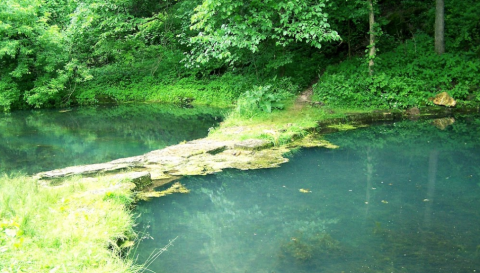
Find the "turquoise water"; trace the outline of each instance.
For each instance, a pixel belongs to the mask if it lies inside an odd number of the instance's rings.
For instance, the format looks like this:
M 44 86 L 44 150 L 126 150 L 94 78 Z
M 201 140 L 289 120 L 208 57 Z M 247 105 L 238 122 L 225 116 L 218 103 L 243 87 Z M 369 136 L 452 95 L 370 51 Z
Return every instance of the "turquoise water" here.
M 138 204 L 137 210 L 140 214 L 138 230 L 144 238 L 132 255 L 140 263 L 148 263 L 149 269 L 158 272 L 196 272 L 253 272 L 257 273 L 320 272 L 480 272 L 480 119 L 456 117 L 456 121 L 444 130 L 435 127 L 431 121 L 421 122 L 407 121 L 328 135 L 328 140 L 342 147 L 336 150 L 318 149 L 305 149 L 291 155 L 290 162 L 277 169 L 246 171 L 228 170 L 215 175 L 183 178 L 180 182 L 192 191 L 188 194 L 177 194 Z M 155 259 L 150 257 L 174 239 L 173 245 Z
M 173 105 L 151 104 L 127 104 L 127 105 L 72 108 L 63 110 L 49 110 L 19 111 L 8 114 L 0 114 L 0 172 L 23 172 L 27 174 L 69 166 L 103 162 L 120 158 L 138 155 L 186 140 L 196 139 L 206 136 L 210 127 L 214 127 L 221 121 L 222 111 L 218 109 L 202 108 L 184 109 Z

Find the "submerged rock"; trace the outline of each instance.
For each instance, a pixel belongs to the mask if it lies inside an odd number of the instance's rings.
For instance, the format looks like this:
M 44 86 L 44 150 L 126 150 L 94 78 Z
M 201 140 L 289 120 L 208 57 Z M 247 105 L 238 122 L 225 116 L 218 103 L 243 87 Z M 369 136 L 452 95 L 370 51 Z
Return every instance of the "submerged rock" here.
M 433 120 L 432 124 L 436 127 L 440 129 L 440 130 L 444 130 L 450 125 L 452 125 L 455 121 L 456 120 L 452 117 L 448 118 L 441 118 Z
M 185 194 L 191 192 L 187 188 L 178 182 L 175 182 L 173 185 L 166 190 L 160 191 L 151 191 L 139 193 L 137 194 L 136 198 L 147 201 L 151 198 L 154 197 L 160 197 L 168 195 L 175 193 L 183 193 Z
M 453 107 L 456 105 L 456 101 L 446 92 L 444 92 L 437 94 L 433 99 L 433 103 L 437 105 L 445 106 L 449 107 Z
M 413 107 L 411 108 L 410 108 L 406 110 L 406 114 L 410 116 L 415 116 L 420 115 L 420 109 L 417 107 Z

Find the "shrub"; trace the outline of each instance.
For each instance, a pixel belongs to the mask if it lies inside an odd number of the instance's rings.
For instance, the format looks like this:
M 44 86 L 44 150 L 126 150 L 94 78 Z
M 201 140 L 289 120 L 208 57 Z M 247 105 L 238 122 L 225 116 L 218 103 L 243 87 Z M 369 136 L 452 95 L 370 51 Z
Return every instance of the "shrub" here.
M 277 91 L 274 90 L 271 85 L 266 85 L 264 86 L 254 86 L 253 89 L 247 91 L 241 95 L 238 99 L 236 108 L 234 114 L 244 118 L 250 118 L 255 116 L 261 112 L 271 113 L 275 109 L 283 109 L 285 105 L 281 102 L 292 95 L 291 93 L 285 92 L 285 90 Z
M 398 108 L 406 108 L 414 106 L 421 106 L 431 104 L 429 99 L 437 93 L 445 91 L 458 100 L 465 100 L 478 91 L 480 84 L 480 79 L 477 75 L 480 68 L 480 60 L 470 57 L 471 55 L 459 52 L 440 55 L 435 54 L 430 48 L 433 43 L 432 39 L 425 35 L 418 35 L 414 40 L 410 40 L 391 52 L 380 54 L 376 57 L 375 72 L 373 76 L 368 75 L 367 67 L 363 59 L 359 58 L 347 61 L 335 66 L 328 67 L 318 84 L 314 88 L 315 98 L 331 105 L 353 107 Z

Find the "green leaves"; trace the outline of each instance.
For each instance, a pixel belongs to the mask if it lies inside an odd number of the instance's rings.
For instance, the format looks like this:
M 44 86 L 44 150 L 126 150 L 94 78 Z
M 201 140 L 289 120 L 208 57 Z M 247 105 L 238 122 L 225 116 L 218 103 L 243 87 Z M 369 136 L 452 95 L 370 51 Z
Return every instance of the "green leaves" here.
M 359 58 L 344 62 L 337 66 L 328 68 L 315 88 L 316 98 L 332 105 L 353 107 L 402 108 L 427 105 L 431 104 L 429 98 L 442 91 L 446 91 L 457 100 L 465 100 L 477 93 L 480 80 L 477 75 L 480 68 L 480 61 L 465 54 L 457 53 L 458 54 L 445 53 L 440 56 L 434 53 L 432 49 L 433 42 L 431 38 L 425 35 L 416 35 L 414 44 L 409 40 L 403 45 L 399 46 L 396 51 L 379 54 L 377 60 L 377 72 L 372 76 L 368 76 L 365 72 L 365 63 Z
M 287 95 L 285 94 L 273 92 L 271 84 L 264 86 L 256 86 L 252 89 L 247 91 L 240 96 L 237 102 L 237 106 L 234 113 L 242 117 L 249 118 L 256 116 L 261 111 L 268 113 L 272 112 L 273 109 L 283 109 L 284 105 L 281 101 L 285 99 Z
M 322 43 L 341 39 L 339 35 L 331 29 L 327 21 L 327 14 L 323 12 L 325 5 L 325 0 L 317 1 L 302 0 L 288 1 L 278 1 L 270 0 L 262 1 L 204 0 L 201 5 L 195 8 L 195 12 L 191 18 L 191 30 L 199 31 L 197 35 L 191 38 L 189 42 L 192 49 L 189 63 L 205 63 L 212 59 L 222 59 L 228 62 L 235 62 L 238 57 L 236 53 L 238 49 L 244 49 L 257 53 L 260 44 L 272 40 L 278 45 L 284 46 L 294 43 L 306 43 L 319 49 Z
M 59 91 L 63 89 L 63 85 L 58 83 L 59 70 L 66 57 L 63 47 L 63 36 L 58 26 L 48 24 L 51 14 L 43 7 L 44 1 L 5 0 L 0 3 L 0 82 L 0 98 L 1 104 L 6 111 L 23 95 L 29 105 L 41 106 L 46 101 L 50 99 Z M 41 94 L 47 94 L 40 100 Z M 34 86 L 42 87 L 31 88 Z M 46 81 L 50 83 L 45 85 Z
M 9 111 L 12 104 L 18 100 L 20 95 L 20 91 L 18 88 L 17 84 L 13 81 L 11 77 L 5 76 L 0 81 L 0 105 L 3 109 L 3 111 Z
M 57 104 L 63 101 L 67 101 L 75 90 L 77 83 L 92 79 L 87 65 L 107 62 L 113 59 L 129 62 L 133 61 L 135 51 L 144 44 L 133 39 L 133 31 L 139 21 L 127 12 L 127 8 L 132 4 L 132 0 L 117 0 L 99 1 L 95 0 L 79 1 L 69 1 L 63 0 L 51 1 L 35 0 L 31 1 L 21 0 L 5 0 L 0 2 L 0 83 L 0 105 L 7 109 L 18 99 L 31 106 L 40 107 L 46 104 Z

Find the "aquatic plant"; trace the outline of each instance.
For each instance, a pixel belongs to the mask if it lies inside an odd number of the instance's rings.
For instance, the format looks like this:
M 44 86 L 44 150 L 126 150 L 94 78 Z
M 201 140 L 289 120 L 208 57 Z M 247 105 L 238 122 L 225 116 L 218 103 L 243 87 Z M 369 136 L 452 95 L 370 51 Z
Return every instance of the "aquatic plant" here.
M 191 190 L 197 198 L 201 197 L 197 204 L 208 208 L 192 212 L 186 211 L 184 206 L 175 203 L 175 217 L 169 218 L 168 222 L 150 217 L 153 221 L 158 220 L 162 223 L 163 229 L 173 232 L 184 227 L 189 227 L 189 232 L 182 235 L 182 240 L 190 243 L 201 241 L 200 245 L 191 248 L 199 249 L 206 263 L 203 267 L 216 272 L 244 272 L 253 269 L 252 265 L 261 260 L 271 260 L 271 266 L 274 267 L 276 261 L 271 259 L 272 254 L 278 253 L 279 242 L 275 240 L 267 243 L 264 239 L 274 234 L 280 238 L 289 238 L 297 231 L 304 233 L 323 234 L 326 226 L 337 222 L 337 220 L 321 220 L 321 214 L 317 212 L 310 213 L 307 220 L 301 220 L 285 218 L 285 215 L 292 215 L 294 208 L 272 206 L 270 211 L 266 212 L 257 204 L 253 204 L 247 208 L 239 209 L 239 200 L 233 200 L 229 193 L 228 185 L 224 185 L 213 190 L 205 187 L 199 186 Z M 247 190 L 254 192 L 259 190 L 259 185 L 246 182 Z M 326 238 L 319 238 L 314 242 L 319 242 L 323 247 L 327 247 Z M 244 249 L 260 249 L 264 250 L 260 253 L 255 251 L 245 252 Z M 180 256 L 172 259 L 180 261 L 185 258 Z M 162 231 L 161 237 L 168 236 Z M 240 264 L 238 257 L 242 257 Z M 171 212 L 160 213 L 164 215 Z
M 306 263 L 311 262 L 313 258 L 317 262 L 327 261 L 333 257 L 342 254 L 343 250 L 339 241 L 335 240 L 331 235 L 325 232 L 311 234 L 300 231 L 296 231 L 288 241 L 282 244 L 280 257 L 292 258 L 299 263 Z
M 478 261 L 478 251 L 479 247 L 472 244 L 463 244 L 458 242 L 453 234 L 456 232 L 454 227 L 448 227 L 448 225 L 436 225 L 428 227 L 424 227 L 415 232 L 405 228 L 414 225 L 418 225 L 417 219 L 409 219 L 411 220 L 400 228 L 396 227 L 384 227 L 380 222 L 376 222 L 373 229 L 374 235 L 382 239 L 382 243 L 380 248 L 373 250 L 375 257 L 375 267 L 385 271 L 387 270 L 395 272 L 411 272 L 418 261 L 425 263 L 425 271 L 431 271 L 440 268 L 446 272 L 467 272 L 472 270 L 480 265 Z M 402 265 L 394 268 L 388 268 L 390 265 Z

